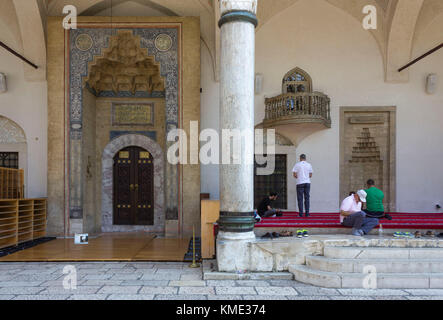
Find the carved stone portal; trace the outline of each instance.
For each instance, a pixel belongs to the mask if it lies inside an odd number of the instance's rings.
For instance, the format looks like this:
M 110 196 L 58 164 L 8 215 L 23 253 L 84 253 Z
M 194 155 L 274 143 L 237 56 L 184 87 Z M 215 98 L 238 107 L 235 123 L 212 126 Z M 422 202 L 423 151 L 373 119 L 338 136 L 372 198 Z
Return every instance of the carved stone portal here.
M 367 108 L 362 107 L 360 108 L 341 108 L 340 165 L 340 200 L 347 196 L 350 191 L 356 191 L 359 189 L 366 189 L 366 181 L 369 179 L 374 179 L 377 187 L 381 189 L 385 193 L 384 206 L 386 211 L 395 211 L 395 107 Z
M 165 92 L 165 86 L 164 79 L 160 74 L 160 64 L 156 62 L 154 57 L 148 55 L 148 50 L 140 48 L 140 37 L 133 36 L 132 31 L 119 31 L 116 36 L 111 37 L 110 42 L 110 47 L 103 51 L 102 56 L 96 56 L 89 65 L 89 76 L 84 80 L 88 87 L 97 95 L 104 91 L 112 91 L 116 94 L 119 92 L 130 92 L 134 95 L 137 92 L 146 92 L 151 93 L 155 91 Z

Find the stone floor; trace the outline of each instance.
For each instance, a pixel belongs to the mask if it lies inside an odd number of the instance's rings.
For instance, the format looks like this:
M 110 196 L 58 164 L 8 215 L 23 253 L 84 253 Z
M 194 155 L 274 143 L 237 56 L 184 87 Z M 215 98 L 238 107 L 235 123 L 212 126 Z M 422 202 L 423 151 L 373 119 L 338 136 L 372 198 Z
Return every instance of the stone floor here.
M 330 289 L 316 287 L 290 280 L 212 280 L 202 281 L 202 268 L 190 269 L 188 263 L 117 262 L 113 263 L 99 262 L 79 263 L 0 263 L 0 300 L 58 300 L 75 299 L 86 300 L 97 299 L 102 300 L 109 299 L 178 300 L 275 300 L 279 299 L 298 300 L 416 300 L 443 299 L 443 290 L 391 289 L 368 290 L 362 289 Z M 77 277 L 77 287 L 70 289 L 71 280 Z M 68 289 L 64 288 L 64 282 Z

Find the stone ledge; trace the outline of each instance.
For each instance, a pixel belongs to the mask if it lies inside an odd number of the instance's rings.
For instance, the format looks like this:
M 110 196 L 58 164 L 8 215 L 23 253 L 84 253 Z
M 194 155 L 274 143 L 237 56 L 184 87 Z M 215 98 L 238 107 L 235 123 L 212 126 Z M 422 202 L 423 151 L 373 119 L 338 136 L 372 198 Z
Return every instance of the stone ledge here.
M 294 276 L 289 272 L 247 272 L 242 273 L 220 272 L 216 270 L 216 260 L 203 260 L 203 280 L 293 280 Z

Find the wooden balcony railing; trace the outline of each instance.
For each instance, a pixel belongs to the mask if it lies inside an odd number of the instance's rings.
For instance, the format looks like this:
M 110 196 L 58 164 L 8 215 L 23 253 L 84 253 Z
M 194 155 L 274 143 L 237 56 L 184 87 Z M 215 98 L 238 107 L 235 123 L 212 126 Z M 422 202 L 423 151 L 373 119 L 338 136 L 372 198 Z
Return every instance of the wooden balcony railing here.
M 295 120 L 295 122 L 303 123 L 316 122 L 323 122 L 327 127 L 331 127 L 330 108 L 330 100 L 328 96 L 320 92 L 314 92 L 310 93 L 285 93 L 275 97 L 265 99 L 265 108 L 266 112 L 264 122 L 274 122 L 280 120 Z

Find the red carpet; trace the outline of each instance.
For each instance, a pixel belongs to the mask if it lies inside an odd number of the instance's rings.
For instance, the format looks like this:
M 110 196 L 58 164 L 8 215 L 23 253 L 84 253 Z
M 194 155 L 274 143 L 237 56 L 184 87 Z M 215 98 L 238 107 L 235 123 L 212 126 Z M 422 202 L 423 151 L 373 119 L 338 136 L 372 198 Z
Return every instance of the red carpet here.
M 339 213 L 311 213 L 309 217 L 299 217 L 297 212 L 284 212 L 282 217 L 268 218 L 263 218 L 260 223 L 256 223 L 255 228 L 262 228 L 269 227 L 278 228 L 309 228 L 337 228 L 344 227 L 340 224 Z M 392 220 L 382 219 L 380 221 L 384 228 L 391 229 L 443 229 L 443 213 L 390 213 L 393 219 Z

